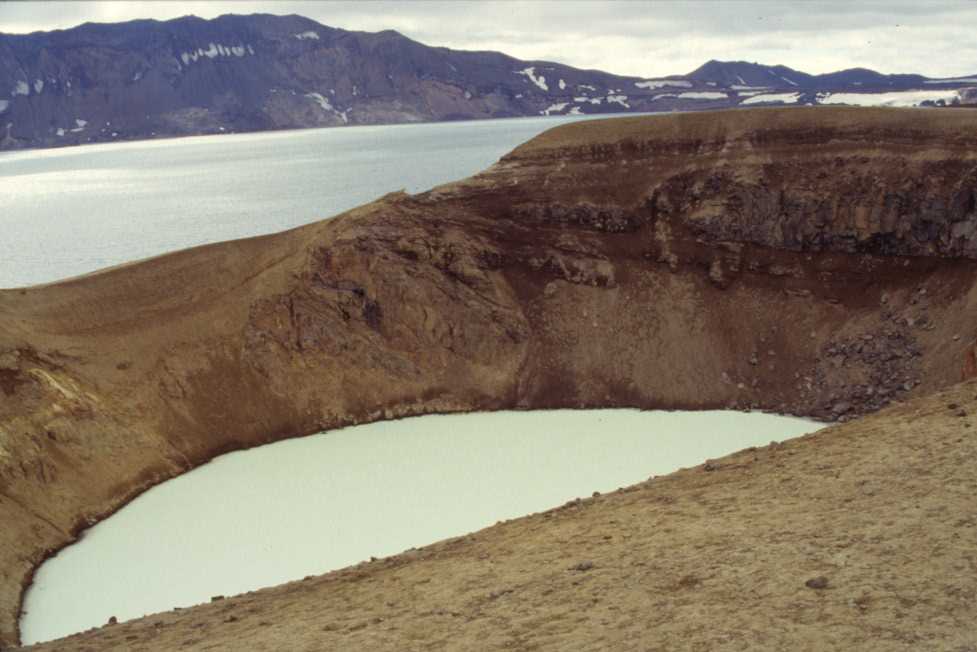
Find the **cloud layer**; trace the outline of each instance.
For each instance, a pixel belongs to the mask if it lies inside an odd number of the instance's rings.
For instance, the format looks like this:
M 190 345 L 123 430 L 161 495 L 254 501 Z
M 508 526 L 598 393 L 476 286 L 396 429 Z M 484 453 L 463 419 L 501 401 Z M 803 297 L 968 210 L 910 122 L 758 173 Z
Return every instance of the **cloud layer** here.
M 859 66 L 890 73 L 914 72 L 936 77 L 977 74 L 977 43 L 971 27 L 977 23 L 977 3 L 966 1 L 936 2 L 850 2 L 808 0 L 795 3 L 750 0 L 711 2 L 602 2 L 582 1 L 544 2 L 376 1 L 369 2 L 263 1 L 232 2 L 0 2 L 0 31 L 11 33 L 67 28 L 85 22 L 114 22 L 139 18 L 169 19 L 188 14 L 209 18 L 225 13 L 298 13 L 330 26 L 367 31 L 394 29 L 426 44 L 473 50 L 498 50 L 520 58 L 558 61 L 582 68 L 596 68 L 620 74 L 648 76 L 688 72 L 709 59 L 744 60 L 786 65 L 815 74 Z

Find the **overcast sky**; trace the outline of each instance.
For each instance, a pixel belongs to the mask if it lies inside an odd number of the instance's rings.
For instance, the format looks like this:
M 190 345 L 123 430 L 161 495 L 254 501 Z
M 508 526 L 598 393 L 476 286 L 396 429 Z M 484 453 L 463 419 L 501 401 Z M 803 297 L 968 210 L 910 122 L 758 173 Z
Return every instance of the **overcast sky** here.
M 473 50 L 498 50 L 520 58 L 558 61 L 579 67 L 647 77 L 688 72 L 709 59 L 740 60 L 787 65 L 813 74 L 851 67 L 869 67 L 886 73 L 913 72 L 935 77 L 977 74 L 977 3 L 973 1 L 889 0 L 880 2 L 799 0 L 795 1 L 729 0 L 717 2 L 577 1 L 570 0 L 483 2 L 448 1 L 354 2 L 289 1 L 179 2 L 0 2 L 0 32 L 16 33 L 65 28 L 85 22 L 113 22 L 139 18 L 168 19 L 191 13 L 208 19 L 224 13 L 298 13 L 333 27 L 372 31 L 391 28 L 426 44 Z

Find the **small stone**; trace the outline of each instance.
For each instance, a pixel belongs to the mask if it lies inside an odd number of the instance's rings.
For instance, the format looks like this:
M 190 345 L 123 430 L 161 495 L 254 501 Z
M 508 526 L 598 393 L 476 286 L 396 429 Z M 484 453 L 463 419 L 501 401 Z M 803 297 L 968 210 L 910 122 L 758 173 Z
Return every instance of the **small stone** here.
M 116 625 L 118 622 L 117 617 L 113 616 L 111 616 L 108 620 L 107 624 L 110 625 Z
M 212 603 L 215 602 L 221 601 L 225 599 L 223 595 L 215 595 L 217 596 L 212 596 L 210 600 Z
M 583 561 L 573 566 L 571 570 L 579 571 L 582 572 L 591 570 L 594 566 L 593 562 L 589 561 Z
M 952 339 L 954 340 L 952 341 L 958 341 L 960 340 L 960 336 L 959 334 L 955 334 Z
M 594 491 L 592 494 L 592 497 L 595 498 L 599 497 L 602 494 L 598 491 Z
M 948 403 L 947 406 L 948 409 L 953 410 L 958 408 L 959 407 L 958 404 L 954 403 Z
M 956 413 L 957 418 L 958 417 L 966 417 L 967 415 L 966 411 L 962 409 Z
M 704 471 L 710 472 L 715 470 L 719 468 L 718 465 L 716 465 L 710 462 L 708 462 L 703 466 Z
M 824 576 L 819 576 L 810 579 L 805 582 L 805 586 L 812 589 L 821 590 L 827 588 L 828 584 L 828 579 Z

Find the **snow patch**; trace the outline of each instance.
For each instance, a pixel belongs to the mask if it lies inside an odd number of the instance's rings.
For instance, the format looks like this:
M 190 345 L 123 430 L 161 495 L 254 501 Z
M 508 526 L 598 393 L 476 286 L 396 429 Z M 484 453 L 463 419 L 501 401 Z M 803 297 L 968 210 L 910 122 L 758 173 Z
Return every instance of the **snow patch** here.
M 951 79 L 929 80 L 924 81 L 925 84 L 936 84 L 959 83 L 977 83 L 977 78 L 955 78 Z
M 565 90 L 567 86 L 567 85 L 563 79 L 560 79 L 558 83 L 560 90 Z
M 635 82 L 635 86 L 639 88 L 652 89 L 669 87 L 688 88 L 692 88 L 692 82 L 681 80 L 661 80 L 651 79 L 639 82 Z
M 319 36 L 316 32 L 312 31 L 305 31 L 305 32 L 294 34 L 294 38 L 301 40 L 319 40 Z
M 0 100 L 0 113 L 2 113 L 6 111 L 10 104 L 10 100 Z
M 795 87 L 799 85 L 795 82 L 785 77 L 781 76 L 779 78 L 791 85 Z
M 583 89 L 592 91 L 596 91 L 597 90 L 594 86 L 586 84 L 580 84 L 576 87 L 579 89 Z
M 608 95 L 605 100 L 609 103 L 617 103 L 626 108 L 631 108 L 627 101 L 629 96 L 625 95 Z
M 329 101 L 329 100 L 319 93 L 314 92 L 305 94 L 305 97 L 312 99 L 320 105 L 323 110 L 332 112 L 336 111 Z
M 325 111 L 331 112 L 338 116 L 346 125 L 349 122 L 347 114 L 348 110 L 344 111 L 340 111 L 334 107 L 328 99 L 319 93 L 315 92 L 305 94 L 306 97 L 314 101 Z
M 748 97 L 740 103 L 744 105 L 766 103 L 795 103 L 800 99 L 801 93 L 781 93 L 779 94 L 759 94 Z
M 44 86 L 44 81 L 40 79 L 36 79 L 33 86 L 36 94 L 40 94 L 43 90 Z
M 753 90 L 760 91 L 767 90 L 770 88 L 766 86 L 760 86 L 738 85 L 735 84 L 730 86 L 731 89 L 737 91 L 746 90 L 748 91 Z
M 570 109 L 570 111 L 566 114 L 569 115 L 583 115 L 582 111 L 581 111 L 580 107 L 575 106 Z
M 65 130 L 62 128 L 58 128 L 56 131 L 56 135 L 59 137 L 63 137 L 65 134 Z
M 847 104 L 861 106 L 886 107 L 911 107 L 918 106 L 927 101 L 937 103 L 952 104 L 959 101 L 959 92 L 955 90 L 910 90 L 879 93 L 828 93 L 817 96 L 820 104 Z
M 22 95 L 26 96 L 30 93 L 29 87 L 26 81 L 17 81 L 11 93 L 12 96 Z
M 727 99 L 728 95 L 722 92 L 708 91 L 695 91 L 691 92 L 684 92 L 679 94 L 677 98 L 684 99 L 707 100 Z
M 249 52 L 253 55 L 254 53 L 250 45 L 241 44 L 234 46 L 222 44 L 209 43 L 207 51 L 199 47 L 194 51 L 184 52 L 180 53 L 180 58 L 185 66 L 189 66 L 190 63 L 198 61 L 202 57 L 206 57 L 212 59 L 219 57 L 243 57 Z
M 528 67 L 520 71 L 515 71 L 514 74 L 520 74 L 524 75 L 534 84 L 544 91 L 548 91 L 549 89 L 544 75 L 535 76 L 535 67 Z
M 561 112 L 568 106 L 569 102 L 564 102 L 560 103 L 555 103 L 550 106 L 546 109 L 540 112 L 541 115 L 552 115 Z
M 747 84 L 743 78 L 739 75 L 736 75 L 736 78 L 739 83 L 740 84 L 745 86 Z

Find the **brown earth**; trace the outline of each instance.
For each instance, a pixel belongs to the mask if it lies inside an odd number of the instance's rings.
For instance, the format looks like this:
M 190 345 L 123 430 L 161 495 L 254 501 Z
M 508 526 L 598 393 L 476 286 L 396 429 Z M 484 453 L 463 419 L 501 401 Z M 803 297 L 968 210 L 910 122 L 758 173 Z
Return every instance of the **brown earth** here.
M 542 407 L 757 408 L 841 421 L 950 386 L 974 367 L 977 248 L 977 120 L 968 112 L 820 108 L 691 114 L 571 124 L 540 135 L 480 175 L 415 196 L 396 194 L 328 220 L 276 235 L 200 247 L 50 285 L 0 292 L 0 580 L 0 644 L 14 643 L 22 590 L 41 561 L 140 492 L 223 452 L 349 424 L 433 412 Z M 788 474 L 792 480 L 753 511 L 748 488 L 727 489 L 747 512 L 729 512 L 729 532 L 757 531 L 759 550 L 770 546 L 762 527 L 831 508 L 829 522 L 800 521 L 861 543 L 859 525 L 873 513 L 786 490 L 818 483 Z M 639 528 L 627 545 L 669 547 L 699 569 L 742 574 L 723 599 L 781 599 L 765 576 L 766 553 L 756 551 L 729 569 L 702 566 L 676 533 L 720 534 L 678 511 L 664 528 Z M 820 622 L 790 600 L 777 607 L 786 629 L 769 641 L 804 642 L 813 621 L 842 637 L 889 631 L 873 616 L 850 626 L 818 599 Z M 877 433 L 882 457 L 863 464 L 900 464 L 903 432 L 895 421 L 860 421 L 841 433 Z M 616 637 L 628 631 L 609 611 L 595 622 L 555 588 L 551 605 L 595 637 Z M 841 466 L 850 435 L 805 439 L 797 459 L 814 469 L 823 439 Z M 506 556 L 532 537 L 532 519 L 501 528 Z M 641 620 L 653 622 L 658 604 L 619 593 L 601 609 L 651 609 Z M 804 549 L 813 531 L 798 527 L 768 533 L 789 549 Z M 955 529 L 906 533 L 908 543 L 953 545 Z M 913 494 L 894 480 L 876 494 L 903 512 Z M 465 600 L 440 578 L 430 589 L 448 612 Z M 937 458 L 926 483 L 972 472 Z M 940 582 L 951 576 L 926 547 L 918 564 Z M 431 622 L 413 624 L 448 647 L 455 635 Z M 729 474 L 678 475 L 671 483 L 693 476 L 721 488 Z M 927 631 L 959 632 L 951 621 L 926 620 Z M 662 637 L 679 634 L 682 619 L 660 623 Z M 621 519 L 608 535 L 623 538 L 636 525 Z M 361 596 L 379 609 L 385 603 L 375 587 Z M 682 608 L 705 615 L 694 592 Z M 513 557 L 505 577 L 532 565 Z M 491 620 L 498 636 L 515 630 L 503 620 Z M 623 515 L 640 491 L 618 497 Z M 516 608 L 528 628 L 534 603 Z M 970 519 L 955 502 L 946 518 Z M 315 581 L 327 583 L 362 572 L 348 571 Z M 881 549 L 869 546 L 864 557 L 878 563 Z M 910 608 L 887 603 L 893 619 Z M 797 559 L 768 553 L 788 568 Z M 758 472 L 756 481 L 770 483 L 776 474 Z M 916 444 L 930 447 L 928 425 Z M 273 608 L 285 618 L 287 599 Z

